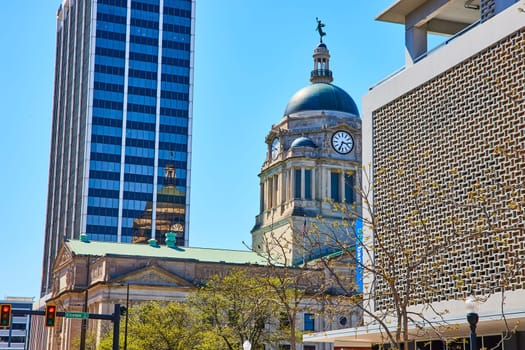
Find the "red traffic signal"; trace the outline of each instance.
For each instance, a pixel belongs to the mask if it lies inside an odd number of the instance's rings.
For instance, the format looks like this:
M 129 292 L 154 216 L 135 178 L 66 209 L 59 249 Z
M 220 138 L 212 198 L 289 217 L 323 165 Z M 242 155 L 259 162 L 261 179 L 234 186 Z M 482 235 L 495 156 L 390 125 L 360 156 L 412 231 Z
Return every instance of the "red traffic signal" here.
M 56 306 L 54 305 L 46 305 L 45 320 L 45 326 L 48 327 L 53 327 L 55 326 L 56 312 Z
M 1 304 L 0 307 L 0 327 L 10 327 L 11 319 L 11 304 Z

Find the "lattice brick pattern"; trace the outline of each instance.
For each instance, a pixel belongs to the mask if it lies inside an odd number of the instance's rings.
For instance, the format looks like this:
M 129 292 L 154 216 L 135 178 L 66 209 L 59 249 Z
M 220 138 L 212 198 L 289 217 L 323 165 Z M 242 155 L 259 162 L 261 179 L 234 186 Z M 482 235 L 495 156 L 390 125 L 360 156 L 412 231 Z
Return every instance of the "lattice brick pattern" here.
M 376 266 L 383 269 L 387 276 L 395 278 L 399 290 L 411 289 L 411 303 L 419 303 L 463 298 L 470 293 L 484 294 L 502 290 L 502 277 L 508 277 L 506 289 L 525 289 L 524 267 L 525 255 L 524 211 L 525 203 L 525 33 L 522 29 L 374 112 L 374 172 L 375 176 L 374 203 L 378 216 L 376 239 L 384 244 L 384 248 L 376 251 Z M 379 279 L 376 291 L 376 305 L 380 308 L 387 308 L 391 295 L 385 279 Z M 413 285 L 407 286 L 406 280 L 414 281 Z M 394 254 L 393 260 L 388 259 L 389 254 Z

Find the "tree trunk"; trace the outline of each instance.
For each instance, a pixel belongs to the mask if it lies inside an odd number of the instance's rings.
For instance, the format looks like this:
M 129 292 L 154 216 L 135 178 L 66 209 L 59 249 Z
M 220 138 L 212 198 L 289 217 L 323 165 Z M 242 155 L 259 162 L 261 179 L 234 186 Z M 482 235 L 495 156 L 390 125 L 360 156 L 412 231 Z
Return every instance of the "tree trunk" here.
M 296 324 L 295 319 L 291 320 L 290 321 L 290 349 L 292 350 L 296 350 Z

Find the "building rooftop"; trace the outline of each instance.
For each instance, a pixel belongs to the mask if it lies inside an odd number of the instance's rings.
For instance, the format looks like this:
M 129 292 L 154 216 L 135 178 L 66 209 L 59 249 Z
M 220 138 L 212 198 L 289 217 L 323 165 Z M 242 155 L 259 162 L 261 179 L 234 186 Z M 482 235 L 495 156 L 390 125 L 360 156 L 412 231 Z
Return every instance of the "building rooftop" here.
M 285 110 L 284 115 L 287 115 L 303 111 L 318 110 L 328 110 L 344 112 L 359 116 L 359 112 L 357 106 L 354 101 L 346 91 L 330 83 L 319 82 L 306 86 L 295 93 L 289 101 Z
M 66 247 L 75 255 L 112 256 L 127 256 L 165 258 L 170 259 L 193 260 L 203 262 L 241 264 L 253 264 L 266 265 L 266 260 L 253 251 L 249 251 L 190 247 L 176 247 L 172 248 L 164 245 L 154 246 L 147 244 L 139 244 L 108 242 L 92 241 L 85 242 L 78 240 L 70 240 L 65 243 Z
M 377 16 L 376 20 L 401 24 L 410 24 L 419 27 L 426 27 L 427 31 L 433 33 L 451 35 L 476 22 L 480 19 L 480 0 L 451 0 L 447 1 L 439 0 L 398 0 L 388 8 Z M 413 21 L 412 24 L 407 22 Z

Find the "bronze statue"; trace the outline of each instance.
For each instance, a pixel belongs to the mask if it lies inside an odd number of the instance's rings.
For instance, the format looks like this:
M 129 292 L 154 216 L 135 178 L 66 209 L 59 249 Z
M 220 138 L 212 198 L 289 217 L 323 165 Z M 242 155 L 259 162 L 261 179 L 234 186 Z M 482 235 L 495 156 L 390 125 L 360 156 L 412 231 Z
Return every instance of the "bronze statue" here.
M 325 27 L 325 23 L 324 25 L 316 16 L 317 26 L 316 30 L 319 32 L 320 38 L 320 43 L 323 43 L 322 38 L 322 37 L 326 35 L 322 28 Z

